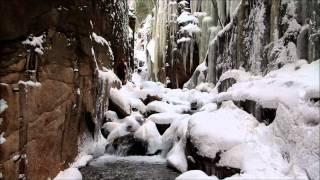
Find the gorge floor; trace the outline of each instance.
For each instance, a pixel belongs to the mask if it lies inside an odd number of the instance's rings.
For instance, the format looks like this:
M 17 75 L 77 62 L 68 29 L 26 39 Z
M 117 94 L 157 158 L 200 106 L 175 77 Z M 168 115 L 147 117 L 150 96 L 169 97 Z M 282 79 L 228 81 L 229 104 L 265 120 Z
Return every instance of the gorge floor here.
M 112 157 L 107 155 L 107 158 L 99 157 L 95 159 L 85 167 L 81 168 L 80 171 L 83 176 L 83 180 L 120 180 L 124 179 L 143 180 L 172 180 L 176 178 L 179 173 L 171 169 L 166 166 L 165 160 L 157 156 L 155 157 L 151 156 L 139 157 L 132 156 L 122 157 Z

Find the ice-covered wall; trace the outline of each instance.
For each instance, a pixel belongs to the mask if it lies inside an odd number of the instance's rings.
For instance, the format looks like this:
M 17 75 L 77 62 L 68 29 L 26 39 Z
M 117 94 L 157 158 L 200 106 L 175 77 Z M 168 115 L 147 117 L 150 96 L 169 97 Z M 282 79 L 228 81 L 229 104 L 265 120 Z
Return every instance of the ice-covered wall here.
M 281 67 L 285 64 L 300 59 L 306 59 L 310 62 L 317 60 L 320 56 L 318 49 L 320 45 L 319 34 L 319 7 L 320 2 L 316 0 L 294 0 L 290 1 L 286 0 L 161 0 L 157 0 L 155 8 L 153 12 L 153 25 L 152 40 L 150 44 L 153 59 L 149 59 L 151 63 L 149 76 L 152 80 L 166 82 L 169 87 L 180 87 L 193 75 L 205 74 L 205 81 L 213 83 L 216 83 L 222 73 L 229 69 L 237 68 L 241 67 L 257 75 L 261 75 L 265 74 L 271 70 Z M 205 71 L 201 73 L 197 72 L 195 67 L 205 61 Z M 193 88 L 198 82 L 193 82 L 190 80 L 185 87 Z M 198 79 L 196 76 L 191 79 Z
M 204 17 L 202 22 L 209 22 L 204 20 L 211 18 L 213 29 L 217 27 L 213 25 L 216 23 L 220 29 L 210 32 L 206 31 L 207 24 L 202 24 L 201 29 L 202 31 L 201 36 L 206 38 L 200 42 L 200 57 L 206 60 L 206 68 L 201 68 L 206 70 L 206 81 L 210 82 L 215 84 L 222 73 L 230 69 L 237 69 L 241 67 L 251 72 L 256 75 L 263 75 L 272 70 L 282 67 L 284 64 L 296 61 L 300 59 L 305 59 L 311 62 L 320 58 L 320 52 L 315 50 L 320 47 L 319 30 L 319 14 L 320 2 L 315 0 L 305 1 L 291 0 L 293 1 L 281 0 L 259 0 L 255 1 L 251 0 L 242 0 L 236 5 L 235 1 L 218 1 L 217 9 L 218 19 L 213 18 L 216 15 L 212 15 L 208 18 Z M 191 88 L 197 85 L 200 82 L 193 82 L 198 77 L 194 77 L 184 86 Z M 206 8 L 200 8 L 200 1 L 194 1 L 197 2 L 192 5 L 193 11 L 201 11 Z M 220 11 L 220 7 L 225 7 L 226 12 Z M 206 39 L 210 39 L 209 45 L 205 44 Z M 193 76 L 198 76 L 198 70 Z M 214 1 L 209 1 L 212 5 Z M 214 32 L 217 36 L 212 35 Z M 203 53 L 208 50 L 207 54 Z M 204 6 L 210 7 L 208 4 Z M 207 35 L 211 32 L 211 36 Z

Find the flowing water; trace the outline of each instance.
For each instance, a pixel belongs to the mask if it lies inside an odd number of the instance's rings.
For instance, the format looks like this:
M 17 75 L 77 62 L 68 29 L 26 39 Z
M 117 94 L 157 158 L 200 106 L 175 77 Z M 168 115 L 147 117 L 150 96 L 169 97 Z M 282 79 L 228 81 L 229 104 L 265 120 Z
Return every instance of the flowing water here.
M 84 180 L 172 180 L 176 178 L 179 174 L 179 173 L 167 167 L 164 159 L 159 156 L 129 156 L 123 157 L 107 155 L 104 155 L 90 162 L 87 166 L 80 169 L 82 175 Z

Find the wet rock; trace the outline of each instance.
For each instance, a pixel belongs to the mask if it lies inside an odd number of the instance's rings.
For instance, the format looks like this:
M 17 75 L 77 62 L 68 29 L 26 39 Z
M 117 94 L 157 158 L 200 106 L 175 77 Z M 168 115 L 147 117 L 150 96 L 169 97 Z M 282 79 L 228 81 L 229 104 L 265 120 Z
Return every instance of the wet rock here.
M 268 125 L 272 123 L 276 116 L 276 109 L 270 108 L 265 108 L 258 104 L 254 101 L 248 100 L 244 101 L 240 101 L 235 103 L 238 107 L 242 109 L 248 113 L 253 115 L 259 122 L 262 122 Z
M 123 136 L 115 139 L 112 143 L 107 145 L 106 148 L 106 153 L 120 155 L 124 156 L 137 155 L 146 155 L 147 153 L 148 147 L 148 143 L 134 137 L 134 135 L 130 134 L 129 135 Z
M 190 140 L 188 137 L 186 145 L 186 151 L 185 149 L 188 165 L 188 170 L 201 170 L 207 174 L 210 175 L 214 175 L 218 177 L 220 179 L 225 179 L 223 178 L 229 177 L 235 174 L 240 173 L 240 169 L 236 168 L 220 166 L 218 166 L 218 164 L 220 160 L 220 156 L 221 152 L 218 152 L 214 158 L 205 157 L 198 154 L 198 150 L 197 149 Z
M 145 99 L 142 99 L 143 103 L 146 105 L 150 103 L 150 102 L 157 101 L 161 101 L 162 99 L 162 98 L 156 95 L 149 95 L 149 93 Z
M 161 135 L 169 128 L 171 124 L 159 124 L 155 123 L 158 131 L 159 131 L 160 135 Z

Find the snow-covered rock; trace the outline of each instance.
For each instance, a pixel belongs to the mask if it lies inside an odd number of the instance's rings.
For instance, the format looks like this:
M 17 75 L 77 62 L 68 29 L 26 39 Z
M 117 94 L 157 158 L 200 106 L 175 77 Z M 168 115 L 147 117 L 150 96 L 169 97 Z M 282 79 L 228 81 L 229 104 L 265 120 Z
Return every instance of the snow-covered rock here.
M 69 168 L 63 171 L 60 171 L 58 175 L 53 179 L 55 180 L 82 180 L 82 175 L 78 169 L 76 168 Z
M 209 176 L 202 171 L 200 170 L 193 170 L 185 172 L 177 177 L 176 180 L 192 180 L 190 179 L 195 180 L 218 180 L 218 178 L 214 176 Z

